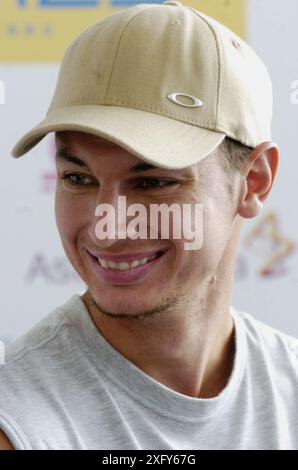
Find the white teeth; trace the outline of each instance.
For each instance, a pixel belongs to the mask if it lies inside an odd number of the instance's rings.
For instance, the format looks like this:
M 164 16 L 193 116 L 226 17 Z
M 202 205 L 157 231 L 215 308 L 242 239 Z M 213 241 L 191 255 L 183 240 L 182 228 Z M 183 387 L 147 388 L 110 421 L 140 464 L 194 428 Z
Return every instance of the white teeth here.
M 137 267 L 146 263 L 152 260 L 157 256 L 157 252 L 149 257 L 146 257 L 142 259 L 138 260 L 134 260 L 128 263 L 129 262 L 124 262 L 116 263 L 112 261 L 108 261 L 100 258 L 98 258 L 98 261 L 103 268 L 107 269 L 109 268 L 122 271 L 128 270 Z
M 107 264 L 106 260 L 101 260 L 100 263 L 101 264 L 103 268 L 108 268 L 108 264 Z
M 131 264 L 131 268 L 135 268 L 135 267 L 139 266 L 139 261 L 138 260 L 134 260 Z
M 122 262 L 117 265 L 117 263 L 112 263 L 113 265 L 112 267 L 109 261 L 108 263 L 108 266 L 113 268 L 114 269 L 118 269 L 122 271 L 129 269 L 129 264 L 126 262 Z
M 113 269 L 117 269 L 117 263 L 116 263 L 112 261 L 107 261 L 106 264 L 107 266 L 105 267 L 109 267 Z M 121 264 L 123 264 L 122 262 Z

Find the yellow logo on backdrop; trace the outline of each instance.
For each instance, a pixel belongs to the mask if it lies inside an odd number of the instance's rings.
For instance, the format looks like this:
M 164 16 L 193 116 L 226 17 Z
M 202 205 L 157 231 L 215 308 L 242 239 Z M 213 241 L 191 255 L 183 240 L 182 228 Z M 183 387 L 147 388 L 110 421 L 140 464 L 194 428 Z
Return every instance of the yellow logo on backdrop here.
M 67 46 L 75 36 L 92 24 L 109 15 L 139 3 L 163 4 L 163 0 L 147 0 L 142 1 L 124 0 L 1 0 L 0 5 L 0 62 L 60 62 Z M 180 0 L 182 4 L 198 9 L 222 22 L 240 36 L 245 37 L 245 0 Z

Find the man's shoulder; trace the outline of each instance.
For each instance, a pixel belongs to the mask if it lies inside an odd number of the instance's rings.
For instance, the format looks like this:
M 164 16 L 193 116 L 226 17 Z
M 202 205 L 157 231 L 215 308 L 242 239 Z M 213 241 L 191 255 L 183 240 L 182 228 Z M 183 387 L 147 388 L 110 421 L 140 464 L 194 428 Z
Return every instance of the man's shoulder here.
M 55 341 L 64 330 L 72 325 L 70 318 L 67 314 L 77 301 L 77 295 L 74 295 L 64 303 L 58 306 L 46 314 L 44 318 L 31 328 L 22 336 L 5 347 L 5 363 L 0 368 L 0 379 L 2 374 L 7 368 L 11 368 L 15 365 L 26 362 L 30 353 L 41 354 L 43 350 L 47 348 L 50 343 Z
M 245 323 L 247 332 L 252 341 L 254 340 L 258 340 L 263 342 L 272 348 L 285 348 L 290 351 L 297 355 L 298 353 L 298 339 L 296 336 L 286 333 L 281 330 L 266 323 L 258 319 L 254 316 L 246 312 L 241 311 L 237 313 L 243 320 Z
M 279 374 L 291 376 L 298 382 L 298 338 L 295 336 L 284 332 L 256 318 L 252 315 L 246 312 L 240 311 L 242 312 L 237 311 L 238 314 L 244 322 L 248 347 L 250 354 L 255 358 L 260 360 L 262 357 L 262 361 L 266 363 L 266 366 L 272 366 L 277 372 Z
M 17 439 L 20 433 L 19 425 L 28 429 L 38 429 L 41 423 L 41 417 L 46 416 L 55 422 L 55 411 L 53 404 L 62 400 L 68 390 L 72 393 L 72 388 L 68 387 L 75 377 L 75 369 L 80 358 L 82 344 L 80 343 L 76 334 L 79 330 L 73 316 L 80 320 L 83 309 L 79 296 L 75 294 L 68 301 L 52 310 L 40 321 L 24 335 L 6 347 L 4 364 L 0 366 L 0 428 L 9 438 L 13 437 L 12 442 L 17 444 Z M 22 433 L 20 444 L 21 447 L 27 438 Z

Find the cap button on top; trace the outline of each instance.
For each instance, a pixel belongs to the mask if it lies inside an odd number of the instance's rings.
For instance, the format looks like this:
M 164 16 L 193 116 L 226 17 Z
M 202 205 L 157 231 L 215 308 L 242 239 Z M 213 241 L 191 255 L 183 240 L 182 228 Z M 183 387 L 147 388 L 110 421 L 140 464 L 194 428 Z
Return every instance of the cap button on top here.
M 235 48 L 239 48 L 240 46 L 240 45 L 239 41 L 238 41 L 234 39 L 233 41 L 232 39 L 232 43 Z

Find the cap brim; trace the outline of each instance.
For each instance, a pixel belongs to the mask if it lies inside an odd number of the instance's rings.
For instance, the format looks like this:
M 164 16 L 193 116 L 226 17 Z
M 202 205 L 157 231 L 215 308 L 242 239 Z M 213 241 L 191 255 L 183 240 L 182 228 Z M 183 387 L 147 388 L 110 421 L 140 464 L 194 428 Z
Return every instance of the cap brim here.
M 219 145 L 225 137 L 225 134 L 186 123 L 154 113 L 126 107 L 97 105 L 77 105 L 64 107 L 53 112 L 18 140 L 11 153 L 14 158 L 18 158 L 24 155 L 41 141 L 48 133 L 66 130 L 80 131 L 100 136 L 117 144 L 146 162 L 163 168 L 176 169 L 187 167 L 203 159 Z

